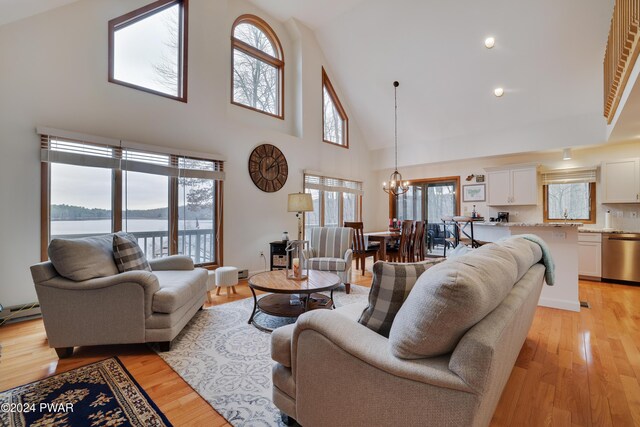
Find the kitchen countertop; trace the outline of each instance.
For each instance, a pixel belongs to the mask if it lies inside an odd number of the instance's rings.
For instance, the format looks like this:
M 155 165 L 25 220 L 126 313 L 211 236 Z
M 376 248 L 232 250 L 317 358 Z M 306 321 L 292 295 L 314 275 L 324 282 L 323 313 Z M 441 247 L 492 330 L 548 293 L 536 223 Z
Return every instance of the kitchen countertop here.
M 577 231 L 584 233 L 600 233 L 621 234 L 635 234 L 640 233 L 640 231 L 631 231 L 616 229 L 607 230 L 595 228 L 582 228 Z
M 581 223 L 538 223 L 516 222 L 492 222 L 486 221 L 484 222 L 475 222 L 474 225 L 500 226 L 501 227 L 580 227 L 584 225 Z

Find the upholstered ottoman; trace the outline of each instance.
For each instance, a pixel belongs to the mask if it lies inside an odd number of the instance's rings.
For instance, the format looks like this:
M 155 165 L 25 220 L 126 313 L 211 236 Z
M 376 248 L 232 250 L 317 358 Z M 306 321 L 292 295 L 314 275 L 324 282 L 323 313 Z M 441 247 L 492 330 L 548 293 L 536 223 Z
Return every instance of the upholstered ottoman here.
M 238 284 L 238 268 L 230 266 L 226 266 L 224 267 L 220 267 L 215 270 L 215 277 L 216 295 L 220 295 L 220 287 L 226 287 L 227 291 L 227 297 L 230 297 L 230 288 L 234 294 L 238 294 L 234 286 Z

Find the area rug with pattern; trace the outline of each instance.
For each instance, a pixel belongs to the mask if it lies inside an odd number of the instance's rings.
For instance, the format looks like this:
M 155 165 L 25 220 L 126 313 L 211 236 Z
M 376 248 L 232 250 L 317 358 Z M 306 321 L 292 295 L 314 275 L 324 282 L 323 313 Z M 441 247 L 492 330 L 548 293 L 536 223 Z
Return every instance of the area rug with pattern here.
M 254 326 L 247 323 L 253 307 L 253 298 L 224 304 L 200 311 L 175 339 L 169 352 L 159 352 L 161 357 L 217 411 L 233 426 L 276 426 L 285 425 L 281 422 L 279 410 L 272 403 L 272 386 L 271 373 L 273 362 L 270 355 L 270 334 L 259 330 Z M 357 302 L 366 302 L 370 288 L 352 285 L 350 294 L 346 295 L 342 289 L 333 293 L 337 307 Z M 261 313 L 256 316 L 259 323 L 270 328 L 274 328 L 287 323 L 287 319 L 275 318 Z
M 0 426 L 21 426 L 45 427 L 69 426 L 152 427 L 172 426 L 169 421 L 137 383 L 118 359 L 114 357 L 49 377 L 41 380 L 0 392 Z

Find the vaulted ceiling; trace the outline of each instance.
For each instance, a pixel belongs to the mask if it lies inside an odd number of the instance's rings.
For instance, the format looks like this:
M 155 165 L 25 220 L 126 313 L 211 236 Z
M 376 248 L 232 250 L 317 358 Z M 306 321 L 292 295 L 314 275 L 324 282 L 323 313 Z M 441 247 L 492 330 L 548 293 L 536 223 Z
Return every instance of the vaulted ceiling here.
M 0 0 L 0 25 L 15 21 L 40 13 L 74 2 L 79 0 Z
M 346 99 L 351 115 L 359 126 L 370 149 L 388 151 L 393 145 L 393 81 L 398 80 L 399 145 L 406 147 L 455 149 L 459 141 L 481 141 L 485 146 L 502 134 L 502 152 L 531 151 L 540 139 L 540 149 L 547 149 L 562 145 L 566 135 L 553 136 L 562 133 L 576 136 L 565 145 L 604 143 L 606 124 L 602 116 L 602 61 L 614 0 L 482 0 L 445 1 L 441 0 L 249 0 L 279 20 L 297 19 L 313 29 L 327 59 L 331 79 Z M 71 0 L 0 0 L 0 25 L 75 1 Z M 483 42 L 487 36 L 495 36 L 496 42 L 494 49 L 485 49 Z M 498 99 L 492 94 L 495 87 L 504 87 L 505 95 Z M 580 123 L 589 123 L 588 131 Z
M 327 0 L 320 2 L 293 0 L 250 0 L 255 4 L 282 20 L 296 18 L 313 29 L 328 61 L 334 82 L 340 87 L 370 147 L 378 149 L 393 145 L 393 81 L 398 79 L 399 144 L 426 145 L 458 138 L 467 138 L 507 131 L 517 136 L 517 129 L 540 127 L 566 119 L 589 116 L 605 129 L 602 113 L 602 63 L 614 0 L 547 0 L 525 1 L 501 0 L 467 1 L 419 0 Z M 484 39 L 494 35 L 496 42 L 494 49 L 485 48 Z M 495 87 L 504 87 L 505 95 L 498 99 L 492 94 Z

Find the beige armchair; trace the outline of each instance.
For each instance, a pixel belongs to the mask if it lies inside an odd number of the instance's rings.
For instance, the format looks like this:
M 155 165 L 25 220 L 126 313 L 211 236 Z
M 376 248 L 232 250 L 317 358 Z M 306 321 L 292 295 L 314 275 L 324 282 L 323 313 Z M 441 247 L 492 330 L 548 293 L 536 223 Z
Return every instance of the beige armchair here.
M 60 358 L 71 356 L 74 346 L 158 342 L 162 351 L 168 351 L 172 341 L 203 304 L 206 299 L 207 271 L 195 267 L 191 259 L 185 256 L 172 256 L 149 261 L 153 271 L 132 271 L 80 281 L 75 281 L 61 276 L 50 260 L 30 267 L 41 308 L 49 346 L 55 348 Z

